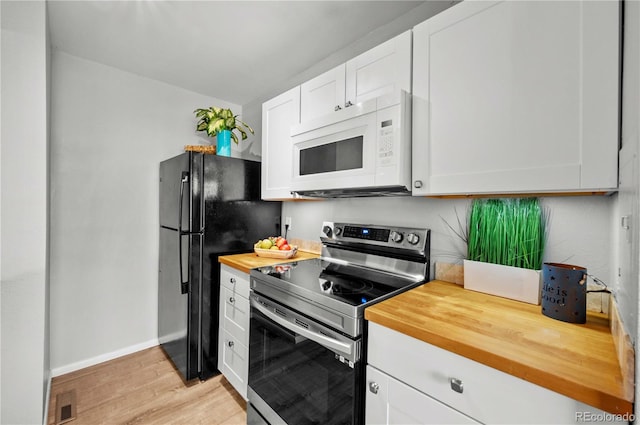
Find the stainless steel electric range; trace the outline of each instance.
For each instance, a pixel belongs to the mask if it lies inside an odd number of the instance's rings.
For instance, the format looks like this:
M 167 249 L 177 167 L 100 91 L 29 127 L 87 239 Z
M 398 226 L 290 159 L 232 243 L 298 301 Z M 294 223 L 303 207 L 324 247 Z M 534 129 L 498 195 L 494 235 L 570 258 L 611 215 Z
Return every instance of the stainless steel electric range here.
M 360 424 L 364 422 L 366 339 L 364 308 L 427 282 L 429 273 L 430 230 L 391 226 L 325 222 L 321 230 L 322 252 L 320 258 L 259 268 L 251 271 L 249 364 L 247 421 L 251 424 Z

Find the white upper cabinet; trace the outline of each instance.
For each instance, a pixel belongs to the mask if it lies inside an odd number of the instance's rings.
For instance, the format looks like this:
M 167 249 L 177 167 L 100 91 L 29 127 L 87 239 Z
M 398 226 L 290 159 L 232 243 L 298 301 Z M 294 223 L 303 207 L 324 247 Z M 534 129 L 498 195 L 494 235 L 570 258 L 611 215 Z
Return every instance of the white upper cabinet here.
M 414 27 L 413 37 L 413 150 L 412 167 L 414 195 L 596 191 L 609 190 L 617 188 L 617 158 L 618 150 L 620 5 L 617 1 L 512 1 L 495 2 L 465 1 Z
M 301 122 L 306 122 L 318 117 L 326 115 L 345 107 L 345 65 L 343 64 L 335 68 L 320 75 L 306 82 L 301 85 Z
M 396 92 L 402 89 L 411 93 L 411 52 L 412 34 L 409 30 L 377 46 L 347 62 L 306 82 L 301 85 L 301 122 L 307 122 L 316 118 L 324 116 L 356 104 L 379 96 Z
M 300 87 L 298 86 L 262 104 L 262 158 L 261 193 L 262 199 L 268 200 L 281 199 L 292 199 L 290 188 L 292 177 L 292 144 L 290 132 L 291 126 L 300 123 Z

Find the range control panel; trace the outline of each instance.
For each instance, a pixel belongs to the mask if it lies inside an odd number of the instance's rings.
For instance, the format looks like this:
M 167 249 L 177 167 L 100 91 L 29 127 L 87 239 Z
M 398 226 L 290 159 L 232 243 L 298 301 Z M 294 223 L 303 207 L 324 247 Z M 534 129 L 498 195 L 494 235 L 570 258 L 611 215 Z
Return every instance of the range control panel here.
M 429 240 L 429 229 L 411 228 L 392 226 L 371 225 L 331 222 L 323 222 L 320 238 L 323 242 L 364 243 L 373 245 L 405 248 L 413 250 L 423 251 Z

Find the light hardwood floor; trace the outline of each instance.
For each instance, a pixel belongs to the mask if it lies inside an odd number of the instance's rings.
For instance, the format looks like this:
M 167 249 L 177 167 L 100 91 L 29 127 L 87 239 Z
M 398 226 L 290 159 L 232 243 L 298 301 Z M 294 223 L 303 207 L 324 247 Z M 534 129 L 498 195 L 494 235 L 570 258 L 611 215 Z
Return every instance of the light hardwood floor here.
M 55 425 L 56 395 L 74 389 L 76 392 L 76 419 L 72 420 L 69 425 L 92 424 L 222 424 L 246 424 L 246 403 L 221 374 L 202 382 L 196 381 L 185 384 L 160 347 L 153 347 L 148 349 L 68 374 L 53 378 L 49 403 L 48 424 Z

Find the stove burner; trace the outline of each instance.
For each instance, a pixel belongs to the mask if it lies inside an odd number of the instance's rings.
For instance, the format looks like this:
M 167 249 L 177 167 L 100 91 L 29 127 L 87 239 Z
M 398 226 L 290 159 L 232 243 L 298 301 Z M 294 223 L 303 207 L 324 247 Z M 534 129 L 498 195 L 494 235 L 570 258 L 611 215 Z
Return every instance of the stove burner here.
M 320 274 L 319 281 L 324 292 L 343 295 L 360 294 L 371 290 L 374 286 L 372 282 L 354 278 L 344 278 L 329 275 L 324 272 Z

